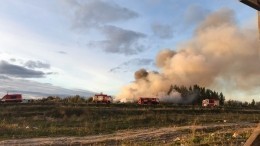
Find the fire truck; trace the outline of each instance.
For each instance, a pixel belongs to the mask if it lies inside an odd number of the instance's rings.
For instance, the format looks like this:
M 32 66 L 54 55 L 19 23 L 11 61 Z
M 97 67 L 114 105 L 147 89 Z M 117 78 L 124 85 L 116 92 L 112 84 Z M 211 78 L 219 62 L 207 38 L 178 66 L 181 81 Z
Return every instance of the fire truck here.
M 22 95 L 20 94 L 6 94 L 0 101 L 4 103 L 9 102 L 22 102 Z
M 159 99 L 158 98 L 144 97 L 139 97 L 138 102 L 138 104 L 142 105 L 147 104 L 153 104 L 154 105 L 159 104 Z
M 214 107 L 219 106 L 219 100 L 217 99 L 204 99 L 202 102 L 202 106 L 205 107 Z
M 104 103 L 108 104 L 112 102 L 112 97 L 108 95 L 101 93 L 99 94 L 95 94 L 93 97 L 93 102 L 96 103 Z

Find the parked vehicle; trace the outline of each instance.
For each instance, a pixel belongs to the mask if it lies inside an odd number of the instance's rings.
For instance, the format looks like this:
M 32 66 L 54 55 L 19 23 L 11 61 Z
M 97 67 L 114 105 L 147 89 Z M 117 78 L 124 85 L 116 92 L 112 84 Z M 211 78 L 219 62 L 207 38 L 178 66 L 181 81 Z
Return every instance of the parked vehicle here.
M 202 106 L 205 107 L 214 107 L 219 106 L 219 100 L 217 99 L 204 99 L 202 102 Z
M 110 104 L 112 101 L 112 97 L 108 95 L 101 93 L 99 94 L 95 94 L 92 98 L 94 99 L 92 101 L 95 103 L 103 103 Z
M 22 102 L 23 101 L 22 96 L 21 94 L 6 94 L 1 100 L 1 102 L 5 103 L 10 102 Z
M 154 105 L 159 104 L 159 99 L 158 98 L 144 97 L 139 97 L 138 104 L 144 105 L 145 104 L 153 104 Z

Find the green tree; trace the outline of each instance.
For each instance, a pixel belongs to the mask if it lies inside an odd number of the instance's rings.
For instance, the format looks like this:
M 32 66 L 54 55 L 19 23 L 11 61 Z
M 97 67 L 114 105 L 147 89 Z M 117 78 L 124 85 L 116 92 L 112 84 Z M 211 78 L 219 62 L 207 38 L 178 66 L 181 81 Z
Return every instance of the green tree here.
M 244 107 L 247 107 L 249 104 L 246 100 L 243 104 Z
M 86 101 L 89 103 L 93 101 L 93 97 L 89 97 Z
M 255 100 L 253 99 L 251 103 L 251 106 L 255 106 Z
M 222 106 L 223 106 L 225 102 L 225 98 L 222 92 L 221 92 L 219 96 L 220 104 Z

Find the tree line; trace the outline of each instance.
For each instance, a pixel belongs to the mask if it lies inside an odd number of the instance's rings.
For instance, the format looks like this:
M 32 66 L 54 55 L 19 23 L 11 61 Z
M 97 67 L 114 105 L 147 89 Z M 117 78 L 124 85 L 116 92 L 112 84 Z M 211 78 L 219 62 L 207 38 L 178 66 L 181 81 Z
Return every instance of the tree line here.
M 207 99 L 218 99 L 221 105 L 223 106 L 225 102 L 225 97 L 222 92 L 219 93 L 213 90 L 205 88 L 206 87 L 201 87 L 198 85 L 188 86 L 190 87 L 183 86 L 171 85 L 169 91 L 166 93 L 169 95 L 172 93 L 170 92 L 176 91 L 180 93 L 183 100 L 184 101 L 190 101 L 190 102 L 186 104 L 199 105 L 201 105 L 202 101 L 202 100 Z
M 225 102 L 225 106 L 230 107 L 256 107 L 260 108 L 260 102 L 256 102 L 253 98 L 251 102 L 249 102 L 245 101 L 245 102 L 234 100 L 229 100 Z
M 213 90 L 205 88 L 206 87 L 201 87 L 198 85 L 188 86 L 190 87 L 183 86 L 171 85 L 170 88 L 167 93 L 169 95 L 173 92 L 175 91 L 180 93 L 183 100 L 186 101 L 190 101 L 185 104 L 190 105 L 200 105 L 202 104 L 202 100 L 207 99 L 218 99 L 220 103 L 221 106 L 236 107 L 250 107 L 248 106 L 255 107 L 260 107 L 260 102 L 256 102 L 253 98 L 252 102 L 250 102 L 245 101 L 245 102 L 235 100 L 231 100 L 225 101 L 225 97 L 222 92 L 217 92 Z M 30 100 L 31 103 L 73 103 L 78 104 L 91 103 L 92 101 L 92 97 L 84 97 L 79 95 L 75 95 L 75 96 L 62 97 L 56 96 L 49 96 L 45 98 L 34 100 Z
M 69 96 L 64 98 L 57 96 L 49 96 L 45 98 L 34 100 L 30 101 L 33 103 L 73 103 L 82 104 L 92 102 L 92 97 L 85 97 L 78 95 L 74 95 L 76 96 Z
M 186 104 L 199 105 L 203 104 L 202 103 L 202 100 L 207 99 L 218 99 L 221 106 L 238 107 L 247 107 L 251 106 L 252 107 L 257 106 L 255 107 L 260 107 L 260 102 L 256 102 L 254 99 L 250 102 L 245 101 L 245 102 L 235 100 L 231 100 L 225 101 L 225 97 L 221 91 L 220 93 L 210 89 L 204 88 L 206 87 L 201 87 L 198 85 L 188 86 L 190 87 L 183 86 L 171 85 L 170 88 L 167 93 L 169 95 L 172 93 L 170 92 L 176 91 L 180 93 L 184 101 L 190 101 L 190 102 Z

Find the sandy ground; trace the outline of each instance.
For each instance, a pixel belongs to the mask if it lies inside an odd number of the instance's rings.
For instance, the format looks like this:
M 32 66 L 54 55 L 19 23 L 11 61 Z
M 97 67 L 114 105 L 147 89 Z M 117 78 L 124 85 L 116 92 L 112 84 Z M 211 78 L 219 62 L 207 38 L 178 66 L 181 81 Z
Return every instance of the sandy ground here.
M 118 132 L 111 134 L 106 134 L 96 135 L 81 137 L 61 137 L 35 138 L 27 139 L 7 140 L 1 141 L 0 144 L 2 146 L 8 146 L 10 145 L 19 146 L 52 145 L 52 146 L 61 145 L 116 145 L 120 142 L 125 141 L 137 142 L 144 141 L 159 141 L 167 144 L 167 142 L 172 141 L 182 135 L 188 134 L 190 130 L 195 130 L 193 129 L 200 130 L 207 129 L 222 128 L 224 129 L 228 127 L 231 128 L 237 128 L 237 129 L 245 127 L 252 127 L 252 129 L 257 126 L 257 124 L 249 123 L 224 123 L 220 124 L 198 125 L 193 126 L 165 127 L 156 129 L 156 128 L 129 130 L 118 131 Z

